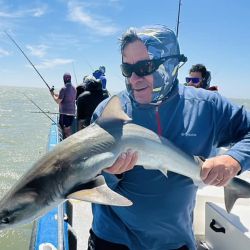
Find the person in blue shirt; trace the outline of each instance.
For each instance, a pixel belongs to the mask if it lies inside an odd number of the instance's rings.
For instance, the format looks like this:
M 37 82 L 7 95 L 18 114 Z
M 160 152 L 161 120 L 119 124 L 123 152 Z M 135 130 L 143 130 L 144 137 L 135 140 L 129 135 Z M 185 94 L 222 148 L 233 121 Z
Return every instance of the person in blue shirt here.
M 132 119 L 134 123 L 145 127 L 168 139 L 189 155 L 196 155 L 207 158 L 213 148 L 223 146 L 233 142 L 233 146 L 222 155 L 207 159 L 203 164 L 201 171 L 201 178 L 206 185 L 225 186 L 231 178 L 250 168 L 250 115 L 244 108 L 233 104 L 216 92 L 188 87 L 178 83 L 177 75 L 179 64 L 187 59 L 180 52 L 178 42 L 174 32 L 162 25 L 157 25 L 138 29 L 130 29 L 124 33 L 121 39 L 121 52 L 122 58 L 121 71 L 125 78 L 126 89 L 118 94 L 124 110 Z M 128 207 L 120 207 L 92 204 L 93 220 L 89 240 L 88 250 L 112 249 L 127 250 L 163 250 L 184 249 L 195 250 L 196 244 L 193 229 L 193 215 L 196 198 L 197 187 L 190 178 L 169 171 L 167 179 L 159 170 L 148 170 L 136 165 L 137 159 L 137 153 L 132 148 L 120 155 L 112 166 L 108 166 L 103 173 L 107 183 L 112 189 L 133 201 L 133 205 Z M 93 116 L 93 121 L 100 115 L 107 102 L 105 99 L 97 108 Z
M 97 79 L 100 79 L 102 84 L 102 89 L 105 90 L 106 90 L 106 88 L 107 80 L 105 75 L 106 69 L 104 66 L 100 66 L 98 70 L 96 70 L 93 72 L 93 76 Z

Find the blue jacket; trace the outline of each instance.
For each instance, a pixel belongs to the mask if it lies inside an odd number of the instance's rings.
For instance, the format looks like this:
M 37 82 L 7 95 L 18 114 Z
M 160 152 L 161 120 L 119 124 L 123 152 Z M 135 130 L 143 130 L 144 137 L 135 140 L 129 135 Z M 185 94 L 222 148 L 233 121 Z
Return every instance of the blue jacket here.
M 196 249 L 192 226 L 197 187 L 193 183 L 191 179 L 174 173 L 169 173 L 167 179 L 159 170 L 146 170 L 139 165 L 130 171 L 124 173 L 121 180 L 110 174 L 104 173 L 106 181 L 112 189 L 133 201 L 133 205 L 129 207 L 121 207 L 98 205 L 93 205 L 93 213 L 94 217 L 92 228 L 96 235 L 103 239 L 116 243 L 125 244 L 132 250 L 160 250 L 175 249 L 186 244 L 190 250 Z M 120 94 L 124 109 L 132 118 L 134 123 L 139 124 L 158 133 L 160 128 L 163 135 L 188 154 L 208 157 L 212 149 L 231 143 L 236 143 L 227 153 L 240 162 L 243 171 L 250 167 L 250 115 L 244 108 L 232 104 L 218 93 L 180 85 L 176 85 L 167 101 L 161 105 L 157 111 L 155 107 L 141 107 L 131 102 L 126 92 Z M 98 105 L 94 118 L 100 114 L 107 100 Z
M 102 71 L 98 70 L 95 71 L 95 73 L 94 71 L 92 75 L 97 79 L 100 79 L 102 84 L 102 89 L 106 89 L 107 80 L 104 73 Z

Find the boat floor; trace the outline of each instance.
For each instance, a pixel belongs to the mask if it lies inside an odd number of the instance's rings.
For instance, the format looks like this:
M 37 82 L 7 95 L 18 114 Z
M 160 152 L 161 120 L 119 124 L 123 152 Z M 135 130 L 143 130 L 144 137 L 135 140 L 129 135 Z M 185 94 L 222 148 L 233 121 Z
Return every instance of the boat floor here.
M 92 222 L 92 218 L 91 203 L 82 201 L 71 200 L 70 202 L 73 206 L 72 223 L 73 230 L 77 238 L 77 250 L 87 249 L 88 247 L 88 243 L 89 231 L 91 227 Z

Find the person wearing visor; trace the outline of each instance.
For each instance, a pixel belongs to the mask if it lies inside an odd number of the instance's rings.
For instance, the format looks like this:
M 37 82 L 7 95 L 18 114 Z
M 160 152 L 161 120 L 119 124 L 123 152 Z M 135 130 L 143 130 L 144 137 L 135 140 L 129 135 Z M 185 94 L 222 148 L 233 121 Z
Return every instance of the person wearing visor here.
M 206 68 L 203 64 L 195 64 L 197 65 L 193 65 L 189 71 L 189 77 L 186 77 L 186 85 L 188 86 L 192 86 L 196 88 L 201 88 L 213 91 L 218 91 L 218 87 L 216 86 L 210 86 L 211 78 L 211 73 Z
M 166 138 L 189 155 L 197 155 L 207 158 L 213 148 L 234 142 L 234 146 L 223 155 L 208 159 L 204 162 L 201 171 L 201 178 L 206 185 L 223 186 L 233 177 L 249 168 L 250 164 L 250 114 L 242 107 L 236 106 L 217 93 L 188 87 L 178 83 L 177 73 L 181 64 L 186 61 L 186 57 L 180 54 L 179 44 L 173 31 L 162 25 L 156 25 L 139 29 L 131 28 L 122 35 L 121 42 L 121 71 L 125 78 L 126 89 L 118 94 L 125 112 L 132 118 L 132 122 L 147 128 Z M 111 167 L 109 166 L 102 172 L 109 187 L 131 200 L 134 205 L 126 207 L 121 207 L 92 204 L 93 212 L 93 221 L 90 233 L 88 250 L 112 249 L 127 250 L 161 250 L 185 249 L 196 250 L 196 244 L 193 229 L 193 216 L 196 197 L 197 187 L 190 178 L 169 171 L 167 177 L 158 170 L 147 170 L 137 164 L 138 154 L 131 148 L 119 156 Z M 93 121 L 99 117 L 108 101 L 108 99 L 99 104 L 92 117 Z

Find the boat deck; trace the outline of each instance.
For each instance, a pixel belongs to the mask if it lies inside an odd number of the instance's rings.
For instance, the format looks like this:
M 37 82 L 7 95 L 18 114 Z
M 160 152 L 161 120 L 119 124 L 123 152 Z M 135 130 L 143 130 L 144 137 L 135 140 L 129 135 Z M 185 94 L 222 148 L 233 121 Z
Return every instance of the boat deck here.
M 74 211 L 74 212 L 72 216 L 72 226 L 75 234 L 77 238 L 77 250 L 87 249 L 88 245 L 89 229 L 90 231 L 92 220 L 91 203 L 88 202 L 71 200 L 70 202 Z M 205 243 L 205 236 L 203 235 L 196 235 L 197 245 L 198 246 L 197 250 L 204 250 L 208 249 Z
M 82 201 L 71 200 L 70 202 L 73 208 L 74 213 L 72 215 L 72 226 L 74 231 L 77 238 L 77 250 L 87 249 L 88 243 L 89 231 L 91 227 L 92 219 L 91 203 Z

